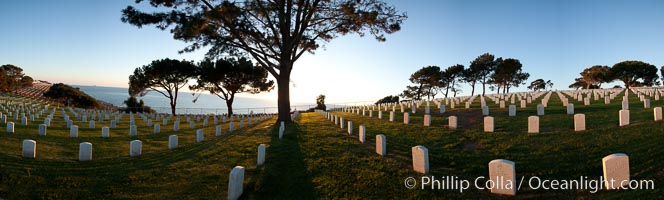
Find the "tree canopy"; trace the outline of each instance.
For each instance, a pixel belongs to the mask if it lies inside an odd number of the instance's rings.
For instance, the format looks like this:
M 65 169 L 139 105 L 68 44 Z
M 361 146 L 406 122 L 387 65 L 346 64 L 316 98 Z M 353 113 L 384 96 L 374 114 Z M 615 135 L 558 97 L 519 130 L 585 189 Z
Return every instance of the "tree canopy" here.
M 601 84 L 604 83 L 611 82 L 613 79 L 611 72 L 611 70 L 608 66 L 596 65 L 585 69 L 580 73 L 581 77 L 585 83 L 585 89 L 590 89 L 591 86 L 596 86 L 596 88 L 601 88 Z
M 545 90 L 547 86 L 547 82 L 546 82 L 542 79 L 536 79 L 535 81 L 531 82 L 531 83 L 527 88 L 534 91 Z
M 409 79 L 413 83 L 417 86 L 408 86 L 404 92 L 402 96 L 408 98 L 412 98 L 418 100 L 425 96 L 429 99 L 436 95 L 436 91 L 439 87 L 442 82 L 442 74 L 441 69 L 437 66 L 427 66 L 420 69 L 412 74 Z
M 494 55 L 486 53 L 477 57 L 475 60 L 471 61 L 469 68 L 464 77 L 468 81 L 473 81 L 468 83 L 470 83 L 473 90 L 470 95 L 474 95 L 474 87 L 476 82 L 482 83 L 483 88 L 482 95 L 485 95 L 486 85 L 490 84 L 492 75 L 496 68 L 498 64 L 502 62 L 502 58 L 495 59 Z
M 503 93 L 509 93 L 509 89 L 512 87 L 517 87 L 525 82 L 529 78 L 530 74 L 522 71 L 522 65 L 519 60 L 512 58 L 507 59 L 503 60 L 499 63 L 494 72 L 492 76 L 491 82 L 496 84 L 498 87 L 498 89 L 503 88 Z
M 615 80 L 619 80 L 623 82 L 626 88 L 634 86 L 654 86 L 655 82 L 659 77 L 657 73 L 657 67 L 651 64 L 640 61 L 625 61 L 614 64 L 610 71 L 612 76 Z
M 170 99 L 171 113 L 175 116 L 178 93 L 181 88 L 187 85 L 189 79 L 195 76 L 196 65 L 189 61 L 183 61 L 167 59 L 156 60 L 147 65 L 135 69 L 133 74 L 129 76 L 129 92 L 130 96 L 144 96 L 147 92 L 152 91 L 157 92 Z
M 316 102 L 317 106 L 316 105 L 315 109 L 326 110 L 325 100 L 326 96 L 322 94 L 320 95 L 316 98 Z
M 149 4 L 162 12 L 142 12 L 131 6 L 123 9 L 122 21 L 140 27 L 147 25 L 153 25 L 162 30 L 169 29 L 175 39 L 190 43 L 180 52 L 191 52 L 204 47 L 209 47 L 207 57 L 214 58 L 225 54 L 236 55 L 249 55 L 262 67 L 275 77 L 278 85 L 278 121 L 290 122 L 290 93 L 289 89 L 290 75 L 295 62 L 306 52 L 314 53 L 314 51 L 336 37 L 348 34 L 372 35 L 379 41 L 385 41 L 385 34 L 390 34 L 400 30 L 402 22 L 407 18 L 405 13 L 400 13 L 392 6 L 378 0 L 290 0 L 268 1 L 258 0 L 236 1 L 214 1 L 202 0 L 198 1 L 184 0 L 150 0 Z M 136 0 L 138 4 L 144 0 Z
M 208 60 L 200 62 L 196 68 L 195 76 L 197 81 L 196 85 L 190 86 L 190 89 L 200 91 L 206 91 L 223 99 L 226 103 L 228 111 L 228 116 L 233 114 L 232 105 L 236 94 L 241 93 L 249 93 L 253 94 L 270 91 L 274 88 L 274 81 L 267 80 L 268 72 L 263 68 L 254 65 L 249 59 L 243 58 L 236 59 L 232 58 L 219 59 L 215 62 Z
M 16 92 L 22 86 L 21 81 L 23 78 L 25 74 L 23 73 L 23 69 L 17 66 L 10 64 L 6 64 L 1 66 L 0 67 L 5 74 L 7 79 L 3 81 L 1 81 L 8 85 L 5 86 L 7 87 L 6 91 L 11 91 Z

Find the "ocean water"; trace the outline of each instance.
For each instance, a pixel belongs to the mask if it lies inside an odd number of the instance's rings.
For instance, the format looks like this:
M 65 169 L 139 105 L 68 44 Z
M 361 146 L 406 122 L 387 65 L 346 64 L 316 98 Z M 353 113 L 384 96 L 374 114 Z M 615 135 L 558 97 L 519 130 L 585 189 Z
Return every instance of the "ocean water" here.
M 176 113 L 183 114 L 218 114 L 227 113 L 227 107 L 224 100 L 214 95 L 208 93 L 204 93 L 200 95 L 195 103 L 192 101 L 196 98 L 189 92 L 180 92 L 177 99 Z M 128 92 L 128 88 L 113 87 L 95 86 L 87 86 L 75 85 L 82 91 L 99 100 L 121 107 L 125 106 L 123 102 L 129 97 Z M 277 100 L 271 100 L 242 97 L 236 96 L 233 105 L 233 111 L 237 114 L 262 113 L 277 113 Z M 136 97 L 140 100 L 141 99 L 150 107 L 161 113 L 170 113 L 169 99 L 158 92 L 151 91 L 142 97 Z M 291 110 L 305 110 L 316 105 L 308 105 L 300 104 L 292 106 Z

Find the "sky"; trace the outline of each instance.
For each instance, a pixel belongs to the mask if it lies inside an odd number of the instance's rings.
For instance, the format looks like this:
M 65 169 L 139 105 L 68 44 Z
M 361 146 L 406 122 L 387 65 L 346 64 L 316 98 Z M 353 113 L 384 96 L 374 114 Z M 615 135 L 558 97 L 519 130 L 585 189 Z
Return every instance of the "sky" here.
M 612 65 L 623 60 L 640 60 L 659 67 L 664 65 L 664 1 L 630 0 L 499 0 L 393 0 L 388 2 L 409 16 L 398 33 L 387 35 L 387 42 L 378 42 L 370 36 L 347 35 L 335 39 L 313 54 L 305 54 L 295 63 L 291 77 L 291 102 L 314 103 L 318 94 L 324 94 L 328 103 L 375 101 L 387 95 L 398 95 L 410 84 L 409 75 L 424 66 L 435 65 L 444 68 L 458 64 L 468 67 L 471 60 L 484 53 L 490 53 L 498 57 L 519 59 L 530 76 L 528 83 L 539 78 L 552 81 L 555 89 L 566 90 L 583 69 L 595 65 Z M 145 2 L 137 6 L 133 0 L 68 0 L 54 1 L 23 0 L 19 1 L 0 1 L 0 64 L 12 64 L 23 68 L 25 73 L 35 79 L 77 85 L 89 85 L 127 87 L 128 77 L 135 68 L 148 64 L 153 60 L 165 58 L 200 61 L 204 58 L 205 50 L 190 53 L 178 54 L 187 44 L 173 39 L 171 33 L 149 26 L 139 28 L 121 22 L 121 10 L 129 5 L 145 10 L 151 8 Z M 276 91 L 245 97 L 251 97 L 276 100 Z M 471 90 L 468 84 L 461 83 L 462 95 L 469 95 Z M 510 91 L 526 91 L 526 85 Z M 615 82 L 604 87 L 620 84 Z M 476 86 L 476 93 L 482 89 Z

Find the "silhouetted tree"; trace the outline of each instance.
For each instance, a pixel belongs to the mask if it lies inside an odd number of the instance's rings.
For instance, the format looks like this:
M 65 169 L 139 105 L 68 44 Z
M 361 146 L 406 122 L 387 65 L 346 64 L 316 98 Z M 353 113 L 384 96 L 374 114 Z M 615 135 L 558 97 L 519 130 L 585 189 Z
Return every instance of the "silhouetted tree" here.
M 198 91 L 206 91 L 224 100 L 227 106 L 229 116 L 233 114 L 232 106 L 236 94 L 243 93 L 258 94 L 256 93 L 271 91 L 274 87 L 274 82 L 267 80 L 268 73 L 265 69 L 255 65 L 249 60 L 245 58 L 233 59 L 235 58 L 228 58 L 224 59 L 220 59 L 215 62 L 209 60 L 201 61 L 196 69 L 196 74 L 197 84 L 190 87 L 190 89 Z
M 535 91 L 544 90 L 546 87 L 547 83 L 542 79 L 536 79 L 535 81 L 531 82 L 530 86 L 526 87 L 529 89 Z
M 416 93 L 417 99 L 421 99 L 425 94 L 427 97 L 429 99 L 437 93 L 435 92 L 439 87 L 441 83 L 442 74 L 441 69 L 437 66 L 428 66 L 420 69 L 412 74 L 409 79 L 412 83 L 417 84 L 417 89 Z
M 171 109 L 171 114 L 176 115 L 176 106 L 179 90 L 183 87 L 187 85 L 189 79 L 195 76 L 196 66 L 189 61 L 184 61 L 172 60 L 167 58 L 165 59 L 152 61 L 151 63 L 135 69 L 133 74 L 129 76 L 129 92 L 130 96 L 144 96 L 150 91 L 154 91 L 159 93 L 168 98 Z
M 546 84 L 549 89 L 550 90 L 551 90 L 554 84 L 551 80 L 547 80 L 546 83 Z
M 207 56 L 213 58 L 226 53 L 233 55 L 243 54 L 251 56 L 259 65 L 267 70 L 276 79 L 278 86 L 278 121 L 291 122 L 290 114 L 290 96 L 289 85 L 291 72 L 295 62 L 306 52 L 312 53 L 322 45 L 341 35 L 356 33 L 362 36 L 367 33 L 373 35 L 379 41 L 385 41 L 385 34 L 390 34 L 400 30 L 402 21 L 406 19 L 406 15 L 400 13 L 392 6 L 378 0 L 327 0 L 273 1 L 254 0 L 248 1 L 222 1 L 214 5 L 207 0 L 149 0 L 151 6 L 157 7 L 160 12 L 143 12 L 129 6 L 123 10 L 122 21 L 140 27 L 147 25 L 154 25 L 163 30 L 172 27 L 171 32 L 175 38 L 191 44 L 180 52 L 191 52 L 204 47 L 210 47 Z M 136 0 L 137 4 L 143 0 Z
M 400 97 L 414 100 L 421 100 L 421 97 L 425 95 L 426 95 L 424 91 L 428 91 L 427 90 L 423 90 L 420 86 L 407 86 L 406 90 L 405 90 L 398 96 L 402 96 Z
M 529 74 L 522 71 L 522 65 L 518 59 L 509 58 L 504 60 L 496 67 L 495 71 L 492 76 L 492 82 L 496 84 L 499 88 L 503 88 L 503 93 L 508 93 L 511 86 L 517 87 L 521 84 L 525 83 L 529 76 Z
M 483 90 L 482 95 L 485 95 L 486 85 L 491 83 L 491 77 L 495 70 L 497 66 L 502 60 L 502 58 L 495 59 L 494 55 L 486 53 L 479 56 L 474 60 L 471 63 L 469 67 L 471 69 L 470 72 L 473 72 L 474 80 L 478 81 L 478 82 L 482 83 Z M 474 85 L 473 90 L 474 92 Z
M 469 67 L 464 70 L 462 74 L 462 81 L 468 83 L 471 87 L 472 88 L 471 92 L 471 96 L 474 96 L 475 86 L 477 82 L 480 77 L 477 76 L 480 74 L 474 71 L 476 69 Z
M 659 77 L 657 74 L 657 67 L 651 64 L 640 61 L 625 61 L 614 64 L 610 71 L 613 78 L 619 80 L 623 82 L 626 88 L 633 86 L 652 86 Z
M 323 94 L 319 95 L 316 99 L 317 107 L 316 105 L 315 109 L 326 110 L 325 99 L 325 95 L 321 95 Z
M 457 81 L 462 81 L 462 79 L 464 71 L 464 66 L 460 64 L 456 64 L 458 65 L 454 65 L 447 68 L 443 71 L 440 79 L 441 83 L 438 85 L 444 85 L 445 87 L 445 99 L 446 97 L 447 99 L 449 90 L 452 89 L 453 93 L 454 93 L 454 97 L 456 97 L 456 93 L 460 90 L 457 88 Z

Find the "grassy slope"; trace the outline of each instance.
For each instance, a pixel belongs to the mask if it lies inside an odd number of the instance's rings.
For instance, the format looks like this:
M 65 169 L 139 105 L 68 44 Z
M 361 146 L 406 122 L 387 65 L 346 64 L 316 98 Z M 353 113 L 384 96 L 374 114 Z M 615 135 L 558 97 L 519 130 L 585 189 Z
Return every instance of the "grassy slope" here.
M 545 115 L 540 121 L 542 134 L 527 134 L 526 116 L 535 114 L 534 103 L 525 110 L 518 109 L 517 117 L 507 117 L 507 111 L 498 109 L 496 104 L 490 103 L 492 116 L 496 117 L 496 133 L 482 133 L 481 121 L 453 131 L 446 128 L 446 114 L 434 117 L 433 127 L 422 127 L 422 107 L 412 117 L 411 124 L 403 125 L 401 114 L 397 114 L 394 122 L 388 122 L 389 113 L 384 111 L 382 120 L 349 113 L 334 112 L 354 122 L 355 133 L 360 125 L 367 125 L 367 143 L 362 145 L 357 139 L 357 133 L 350 135 L 317 113 L 304 113 L 296 124 L 288 126 L 284 139 L 279 140 L 275 129 L 270 126 L 275 121 L 269 120 L 250 129 L 241 131 L 213 140 L 214 127 L 205 129 L 207 142 L 194 144 L 194 130 L 179 130 L 181 148 L 173 151 L 165 150 L 168 133 L 158 135 L 146 134 L 137 137 L 144 142 L 144 155 L 138 158 L 128 158 L 128 129 L 113 130 L 111 140 L 98 138 L 99 130 L 92 130 L 77 139 L 67 138 L 66 130 L 49 129 L 49 135 L 44 138 L 36 136 L 36 125 L 25 128 L 17 126 L 17 134 L 0 134 L 0 194 L 10 199 L 37 198 L 70 198 L 99 196 L 109 198 L 153 199 L 158 198 L 225 198 L 229 173 L 234 165 L 246 166 L 244 198 L 369 198 L 374 199 L 397 198 L 502 198 L 484 190 L 454 191 L 407 189 L 403 186 L 404 178 L 421 176 L 413 171 L 411 165 L 411 146 L 422 145 L 429 149 L 431 176 L 455 176 L 471 180 L 479 176 L 488 176 L 488 161 L 501 158 L 516 162 L 517 176 L 537 176 L 543 179 L 577 179 L 581 176 L 596 178 L 602 175 L 601 157 L 620 152 L 630 155 L 630 167 L 632 179 L 652 179 L 656 184 L 664 182 L 664 168 L 662 144 L 664 140 L 664 122 L 652 122 L 652 109 L 643 109 L 635 94 L 630 96 L 631 103 L 632 126 L 619 128 L 617 117 L 620 95 L 608 107 L 601 101 L 593 101 L 591 107 L 575 101 L 577 113 L 586 113 L 588 131 L 573 133 L 573 116 L 567 116 L 557 96 L 553 94 Z M 563 190 L 553 191 L 521 189 L 516 196 L 521 198 L 663 198 L 662 190 L 602 191 L 592 195 L 590 191 Z M 75 161 L 79 139 L 93 142 L 95 161 L 83 163 Z M 38 151 L 36 160 L 20 158 L 20 141 L 26 138 L 37 139 Z M 381 157 L 374 153 L 375 134 L 386 134 L 388 156 Z M 261 143 L 268 144 L 266 165 L 256 169 L 256 146 Z M 475 99 L 470 112 L 477 112 L 479 105 L 479 99 Z M 664 101 L 653 102 L 653 106 L 662 106 Z M 171 130 L 171 126 L 162 127 L 162 131 Z M 147 127 L 138 132 L 152 132 Z

